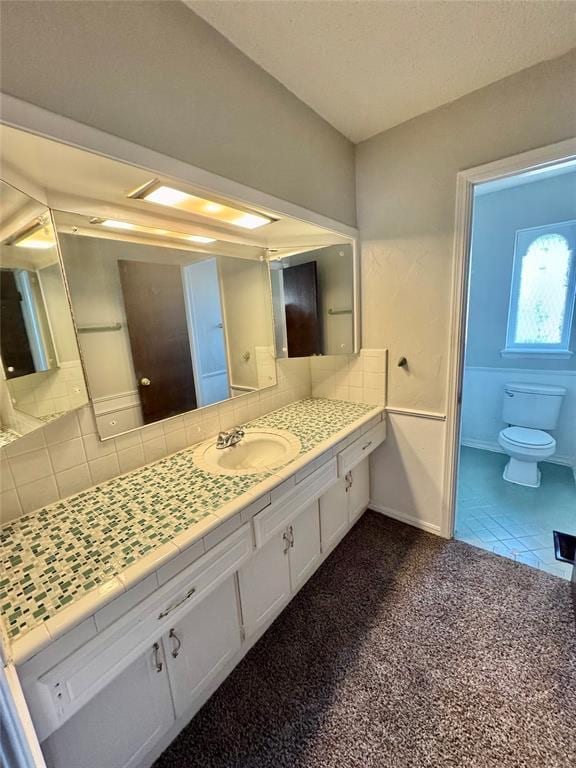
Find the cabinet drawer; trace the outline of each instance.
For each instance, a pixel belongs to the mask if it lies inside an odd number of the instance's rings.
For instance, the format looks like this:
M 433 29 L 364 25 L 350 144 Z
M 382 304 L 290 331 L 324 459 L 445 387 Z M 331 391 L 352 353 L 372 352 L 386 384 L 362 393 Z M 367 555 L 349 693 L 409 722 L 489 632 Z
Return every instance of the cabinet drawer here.
M 294 519 L 302 509 L 321 496 L 337 479 L 337 466 L 336 459 L 332 459 L 308 476 L 301 482 L 296 485 L 293 490 L 276 502 L 272 504 L 253 518 L 256 546 L 260 547 L 277 534 L 286 524 Z
M 171 626 L 208 595 L 249 558 L 252 552 L 252 539 L 249 525 L 245 525 L 190 566 L 125 615 L 39 679 L 33 692 L 34 700 L 42 702 L 42 712 L 35 711 L 35 724 L 43 738 L 53 731 L 89 701 Z
M 386 422 L 382 421 L 370 429 L 348 447 L 338 454 L 338 475 L 342 477 L 355 466 L 364 459 L 384 441 L 386 437 Z

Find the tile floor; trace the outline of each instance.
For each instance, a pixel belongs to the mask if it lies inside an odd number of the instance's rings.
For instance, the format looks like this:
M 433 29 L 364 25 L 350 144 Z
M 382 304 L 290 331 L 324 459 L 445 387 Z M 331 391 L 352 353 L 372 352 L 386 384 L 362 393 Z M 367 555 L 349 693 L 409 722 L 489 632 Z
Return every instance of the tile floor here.
M 554 529 L 576 535 L 576 482 L 571 468 L 548 463 L 541 463 L 542 479 L 540 488 L 534 489 L 511 484 L 503 480 L 502 473 L 508 457 L 498 453 L 466 447 L 461 447 L 455 538 L 567 579 L 571 578 L 572 567 L 555 560 L 552 533 Z

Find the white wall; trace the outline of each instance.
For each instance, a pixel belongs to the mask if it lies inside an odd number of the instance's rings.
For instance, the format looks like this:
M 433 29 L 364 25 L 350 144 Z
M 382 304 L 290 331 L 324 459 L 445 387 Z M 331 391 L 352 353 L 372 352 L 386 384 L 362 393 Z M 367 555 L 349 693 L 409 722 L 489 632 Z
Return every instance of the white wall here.
M 576 136 L 576 113 L 572 96 L 576 77 L 576 50 L 565 56 L 533 67 L 374 137 L 357 146 L 357 201 L 362 243 L 363 346 L 389 348 L 389 378 L 388 403 L 392 408 L 446 414 L 447 372 L 456 179 L 458 171 Z M 428 425 L 427 420 L 399 414 L 403 424 L 413 418 L 401 439 L 378 452 L 374 466 L 379 478 L 386 474 L 386 463 L 398 469 L 393 478 L 374 489 L 374 502 L 392 510 L 402 503 L 404 516 L 418 524 L 439 525 L 444 511 L 437 497 L 416 495 L 413 490 L 423 487 L 441 488 L 443 474 L 444 422 Z M 438 457 L 433 461 L 408 460 L 403 445 L 409 445 L 412 456 Z M 396 366 L 400 355 L 408 357 L 408 370 Z
M 354 179 L 354 157 L 352 144 L 181 2 L 166 0 L 85 0 L 78 2 L 33 0 L 23 2 L 8 0 L 0 4 L 2 30 L 1 91 L 36 105 L 347 223 L 355 224 Z

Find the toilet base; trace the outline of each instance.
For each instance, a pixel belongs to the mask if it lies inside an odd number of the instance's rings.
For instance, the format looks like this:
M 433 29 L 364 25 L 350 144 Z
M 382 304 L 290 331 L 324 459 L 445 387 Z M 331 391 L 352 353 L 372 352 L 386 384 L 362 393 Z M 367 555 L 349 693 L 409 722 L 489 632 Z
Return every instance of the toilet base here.
M 503 478 L 508 482 L 529 487 L 538 488 L 541 483 L 541 473 L 536 462 L 525 462 L 511 457 L 505 467 L 503 474 Z

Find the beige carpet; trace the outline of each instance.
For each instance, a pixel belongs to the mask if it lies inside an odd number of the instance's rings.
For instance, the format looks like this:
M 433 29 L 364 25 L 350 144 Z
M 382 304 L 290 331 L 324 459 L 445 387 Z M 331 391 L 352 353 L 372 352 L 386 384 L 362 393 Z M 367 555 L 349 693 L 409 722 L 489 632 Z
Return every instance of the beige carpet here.
M 576 765 L 576 634 L 570 583 L 459 542 L 448 542 L 368 512 L 200 712 L 156 763 L 156 768 L 394 768 L 429 766 L 457 768 L 565 768 Z

